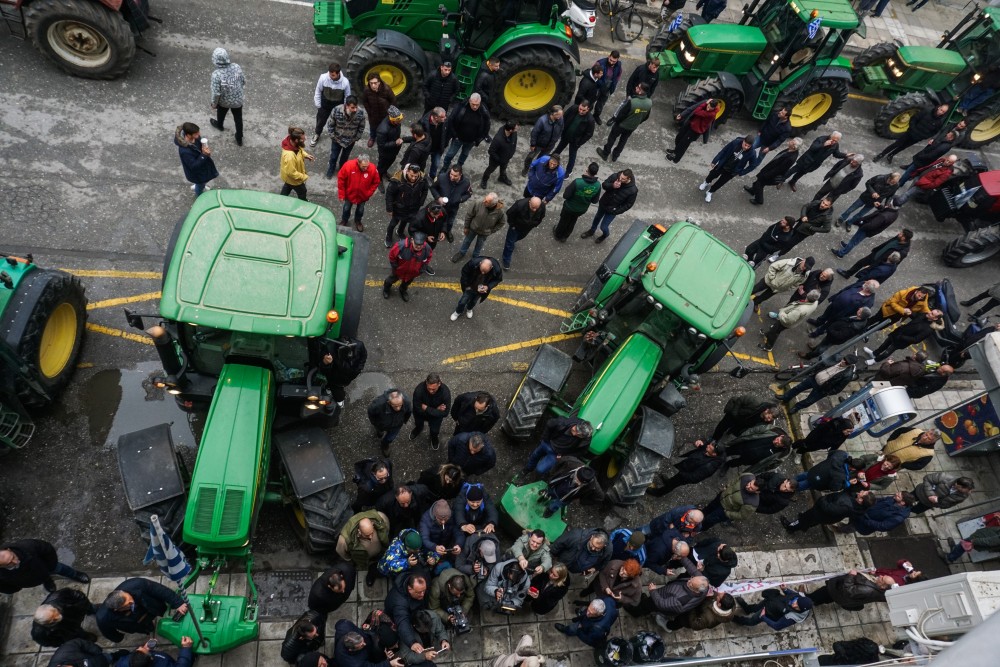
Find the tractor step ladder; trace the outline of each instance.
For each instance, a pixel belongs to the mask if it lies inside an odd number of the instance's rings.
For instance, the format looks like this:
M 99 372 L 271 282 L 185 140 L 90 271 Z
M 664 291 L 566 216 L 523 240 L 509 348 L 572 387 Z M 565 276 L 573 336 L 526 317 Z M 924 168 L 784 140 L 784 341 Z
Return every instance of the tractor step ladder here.
M 593 323 L 593 319 L 589 311 L 585 310 L 577 313 L 570 318 L 564 321 L 560 326 L 560 331 L 565 334 L 585 329 Z
M 26 29 L 23 18 L 22 9 L 17 9 L 0 3 L 0 15 L 7 27 L 9 32 L 14 38 L 22 40 L 26 39 L 27 35 Z
M 473 84 L 475 75 L 478 71 L 481 60 L 477 57 L 466 55 L 460 55 L 457 61 L 458 65 L 455 71 L 455 75 L 459 82 L 462 89 Z
M 0 405 L 0 445 L 16 449 L 24 448 L 33 435 L 35 427 L 30 418 L 24 417 L 16 411 L 4 405 Z
M 763 86 L 756 105 L 752 115 L 754 119 L 761 120 L 766 120 L 771 109 L 778 95 L 777 85 L 765 82 Z

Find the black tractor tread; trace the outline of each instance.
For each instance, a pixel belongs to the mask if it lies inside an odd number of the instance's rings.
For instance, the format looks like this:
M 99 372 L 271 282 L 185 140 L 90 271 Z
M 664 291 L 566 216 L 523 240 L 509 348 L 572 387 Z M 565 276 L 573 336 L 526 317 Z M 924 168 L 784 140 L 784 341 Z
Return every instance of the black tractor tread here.
M 41 397 L 25 383 L 19 380 L 17 384 L 18 398 L 25 407 L 38 408 L 49 405 L 68 384 L 76 368 L 76 360 L 80 353 L 87 316 L 85 290 L 79 279 L 75 276 L 62 272 L 50 270 L 38 270 L 33 280 L 48 280 L 42 292 L 33 305 L 29 304 L 32 310 L 29 320 L 19 341 L 14 345 L 20 357 L 27 360 L 37 369 L 42 336 L 49 316 L 60 304 L 66 302 L 72 304 L 77 316 L 77 335 L 73 350 L 62 372 L 54 378 L 44 378 L 39 372 L 39 381 L 49 393 L 51 400 Z
M 881 42 L 867 48 L 852 60 L 852 69 L 857 71 L 861 69 L 886 60 L 894 55 L 898 48 L 897 44 L 890 42 Z
M 725 107 L 721 116 L 717 118 L 715 127 L 723 125 L 741 109 L 743 104 L 743 97 L 739 92 L 725 87 L 719 78 L 713 77 L 707 79 L 703 79 L 691 84 L 678 95 L 673 111 L 675 125 L 680 125 L 676 118 L 691 106 L 709 98 L 722 99 L 725 103 Z
M 148 544 L 149 538 L 150 516 L 158 515 L 160 525 L 176 544 L 180 544 L 182 535 L 181 530 L 184 518 L 186 503 L 186 496 L 181 495 L 138 510 L 133 513 L 133 518 L 139 529 L 141 539 Z
M 607 490 L 606 495 L 608 500 L 617 505 L 634 505 L 645 493 L 659 470 L 664 457 L 658 453 L 644 447 L 634 446 L 627 459 L 623 464 L 623 469 L 614 482 Z
M 386 49 L 378 46 L 374 38 L 367 38 L 360 41 L 353 49 L 346 64 L 345 69 L 353 90 L 363 90 L 366 84 L 363 77 L 373 64 L 388 63 L 406 72 L 408 84 L 404 90 L 395 97 L 397 106 L 405 106 L 415 102 L 422 96 L 424 75 L 421 67 L 415 60 L 400 52 Z
M 526 378 L 506 414 L 502 429 L 508 436 L 520 440 L 529 439 L 538 425 L 548 406 L 553 393 L 551 389 L 530 378 Z
M 847 101 L 849 95 L 848 80 L 837 77 L 825 77 L 812 80 L 796 92 L 786 93 L 780 96 L 774 106 L 775 109 L 785 105 L 792 110 L 800 101 L 817 92 L 826 92 L 831 94 L 834 99 L 829 109 L 818 119 L 807 125 L 791 127 L 791 136 L 800 136 L 815 130 L 837 115 Z
M 668 49 L 682 37 L 687 30 L 693 26 L 704 22 L 699 15 L 688 12 L 684 15 L 680 24 L 675 30 L 669 30 L 669 27 L 673 21 L 675 14 L 673 14 L 661 24 L 656 34 L 650 39 L 646 49 L 647 56 L 651 53 L 657 53 Z
M 106 8 L 97 2 L 74 0 L 34 0 L 24 8 L 25 28 L 36 49 L 63 71 L 85 78 L 108 80 L 117 78 L 128 70 L 134 57 L 136 49 L 135 40 L 129 24 L 121 14 Z M 60 19 L 76 19 L 100 31 L 108 42 L 113 52 L 111 60 L 101 68 L 85 68 L 61 60 L 48 45 L 46 34 L 50 22 Z
M 320 553 L 335 549 L 340 531 L 352 514 L 350 496 L 343 483 L 297 500 L 306 522 L 306 528 L 299 527 L 299 535 L 309 553 Z
M 1000 133 L 984 141 L 978 141 L 973 138 L 973 133 L 978 124 L 987 118 L 994 117 L 1000 115 L 1000 110 L 994 105 L 987 105 L 970 111 L 967 118 L 967 129 L 959 146 L 969 149 L 976 149 L 993 143 L 1000 139 Z
M 935 104 L 924 93 L 912 92 L 900 96 L 891 101 L 880 108 L 874 120 L 874 131 L 881 137 L 894 140 L 901 137 L 903 133 L 894 133 L 891 129 L 891 122 L 900 114 L 913 108 L 924 109 L 931 108 Z
M 554 104 L 560 104 L 565 107 L 571 104 L 577 83 L 574 65 L 569 56 L 564 52 L 557 49 L 543 46 L 526 46 L 502 54 L 503 66 L 497 81 L 497 90 L 500 98 L 497 104 L 496 118 L 524 123 L 534 123 L 538 117 Z M 508 105 L 503 95 L 507 82 L 523 69 L 539 69 L 547 71 L 556 80 L 556 91 L 551 101 L 541 108 L 528 110 L 519 110 Z
M 945 265 L 954 268 L 964 268 L 985 262 L 1000 253 L 1000 224 L 972 231 L 949 242 L 942 253 L 942 258 Z M 986 252 L 991 249 L 995 250 L 993 254 L 984 256 L 975 262 L 969 263 L 963 261 L 965 257 L 971 254 L 978 254 Z

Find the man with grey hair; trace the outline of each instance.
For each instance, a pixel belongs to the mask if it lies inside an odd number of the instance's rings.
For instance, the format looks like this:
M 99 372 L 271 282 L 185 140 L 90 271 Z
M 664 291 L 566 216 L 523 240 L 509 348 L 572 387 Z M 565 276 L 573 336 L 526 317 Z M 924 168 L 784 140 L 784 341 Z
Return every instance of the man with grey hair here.
M 824 175 L 824 183 L 814 196 L 813 199 L 829 198 L 834 202 L 841 196 L 851 191 L 861 183 L 864 176 L 863 163 L 865 159 L 864 155 L 857 154 L 839 161 Z
M 923 192 L 928 192 L 938 187 L 954 175 L 954 167 L 958 160 L 958 156 L 953 153 L 935 162 L 914 172 L 914 182 L 906 191 L 896 196 L 898 204 L 903 205 L 912 197 Z
M 836 319 L 825 325 L 825 337 L 817 344 L 810 341 L 809 345 L 812 349 L 808 352 L 797 352 L 799 357 L 807 360 L 817 358 L 832 346 L 845 343 L 864 332 L 867 327 L 867 322 L 871 315 L 871 307 L 859 307 L 855 313 L 849 317 Z M 810 335 L 813 339 L 821 334 L 815 336 Z
M 865 181 L 865 189 L 859 196 L 847 209 L 842 212 L 835 222 L 835 226 L 840 227 L 842 223 L 847 231 L 851 230 L 851 225 L 857 220 L 870 213 L 876 208 L 880 208 L 884 202 L 889 201 L 902 184 L 899 171 L 874 176 Z
M 72 639 L 81 638 L 91 641 L 96 640 L 96 635 L 81 628 L 87 615 L 96 613 L 96 609 L 84 592 L 74 588 L 63 588 L 49 594 L 35 611 L 31 631 L 31 638 L 43 647 L 57 647 Z
M 768 316 L 774 321 L 768 330 L 760 329 L 765 339 L 758 346 L 761 350 L 770 351 L 779 336 L 786 330 L 799 325 L 803 322 L 816 310 L 821 294 L 818 289 L 812 289 L 804 295 L 800 295 L 776 312 L 769 312 Z
M 753 183 L 749 186 L 744 185 L 744 190 L 751 194 L 750 203 L 761 206 L 764 202 L 763 194 L 765 186 L 780 186 L 784 179 L 787 172 L 792 168 L 799 157 L 803 139 L 796 137 L 787 141 L 784 149 L 777 153 L 757 174 Z
M 584 643 L 595 648 L 599 648 L 604 645 L 618 617 L 617 607 L 613 599 L 607 596 L 603 596 L 590 602 L 588 606 L 577 614 L 568 625 L 559 623 L 554 626 L 556 630 L 569 636 L 576 636 Z
M 387 457 L 389 450 L 389 446 L 395 439 L 404 425 L 409 421 L 412 411 L 411 402 L 400 389 L 390 388 L 372 401 L 367 410 L 368 418 L 380 440 L 382 455 Z
M 707 578 L 701 574 L 696 565 L 688 559 L 683 559 L 682 564 L 686 571 L 689 578 L 683 579 L 677 579 L 661 586 L 649 584 L 649 595 L 644 597 L 638 606 L 644 612 L 656 611 L 655 620 L 658 625 L 666 629 L 666 625 L 669 620 L 698 606 L 713 590 Z
M 819 318 L 807 320 L 816 328 L 808 335 L 813 338 L 826 334 L 828 329 L 834 322 L 841 321 L 856 314 L 860 308 L 873 309 L 875 294 L 881 285 L 875 280 L 868 280 L 859 285 L 852 285 L 842 290 L 829 299 L 828 306 Z
M 827 135 L 823 135 L 815 139 L 805 153 L 800 156 L 794 165 L 784 176 L 783 181 L 787 181 L 792 191 L 796 191 L 796 183 L 802 176 L 818 169 L 827 158 L 831 156 L 841 159 L 852 157 L 854 153 L 845 153 L 840 150 L 840 141 L 843 135 L 838 131 L 834 131 Z M 783 187 L 780 182 L 778 188 Z
M 130 578 L 121 583 L 105 600 L 98 608 L 96 614 L 97 625 L 103 635 L 112 642 L 122 642 L 125 638 L 125 634 L 139 633 L 149 635 L 154 631 L 157 618 L 164 615 L 172 608 L 176 614 L 186 614 L 189 610 L 189 604 L 175 592 L 158 582 L 142 578 Z
M 444 155 L 441 171 L 447 172 L 453 159 L 458 155 L 457 165 L 463 166 L 473 147 L 478 145 L 483 141 L 490 141 L 489 133 L 491 121 L 490 114 L 478 93 L 474 93 L 464 102 L 456 103 L 448 115 L 447 134 L 448 147 Z

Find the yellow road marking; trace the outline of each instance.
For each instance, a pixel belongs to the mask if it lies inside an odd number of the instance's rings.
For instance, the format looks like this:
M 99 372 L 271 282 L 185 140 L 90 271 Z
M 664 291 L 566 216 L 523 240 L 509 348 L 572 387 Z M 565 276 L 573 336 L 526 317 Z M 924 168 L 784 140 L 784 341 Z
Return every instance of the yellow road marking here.
M 160 298 L 161 292 L 157 291 L 131 296 L 114 298 L 93 302 L 87 305 L 87 310 L 93 310 L 107 308 L 125 304 L 149 301 Z
M 536 286 L 521 284 L 502 284 L 496 287 L 494 291 L 508 291 L 525 292 L 548 293 L 560 293 L 575 294 L 580 292 L 581 287 L 577 286 Z M 432 281 L 422 281 L 414 283 L 415 287 L 424 287 L 434 289 L 445 289 L 456 292 L 460 292 L 460 284 L 456 282 Z M 381 287 L 384 283 L 380 280 L 374 279 L 367 279 L 364 284 L 369 287 Z
M 141 335 L 110 327 L 108 327 L 94 323 L 88 322 L 86 325 L 87 330 L 106 335 L 123 338 L 131 341 L 149 345 L 153 345 L 152 339 L 147 336 Z
M 59 270 L 61 270 L 79 277 L 110 278 L 156 279 L 162 279 L 162 272 L 138 271 L 100 270 L 70 269 L 64 268 Z
M 548 343 L 553 343 L 580 337 L 583 334 L 577 333 L 571 334 L 558 334 L 510 344 L 502 346 L 484 349 L 460 355 L 453 356 L 445 359 L 440 363 L 444 364 L 452 364 L 473 359 L 520 350 L 525 348 L 537 346 Z
M 76 367 L 79 369 L 83 369 L 90 368 L 94 367 L 94 364 L 91 362 L 79 362 Z
M 556 309 L 538 305 L 530 302 L 517 299 L 512 299 L 507 297 L 492 295 L 490 300 L 514 306 L 548 314 L 561 318 L 566 318 L 572 316 L 572 313 L 561 309 Z
M 771 353 L 768 353 L 768 358 L 764 358 L 753 356 L 748 354 L 732 352 L 732 354 L 737 358 L 743 360 L 747 360 L 777 368 L 780 366 L 775 362 Z
M 880 98 L 853 93 L 849 93 L 848 97 L 851 99 L 876 103 L 881 104 L 886 104 L 889 100 L 882 98 Z

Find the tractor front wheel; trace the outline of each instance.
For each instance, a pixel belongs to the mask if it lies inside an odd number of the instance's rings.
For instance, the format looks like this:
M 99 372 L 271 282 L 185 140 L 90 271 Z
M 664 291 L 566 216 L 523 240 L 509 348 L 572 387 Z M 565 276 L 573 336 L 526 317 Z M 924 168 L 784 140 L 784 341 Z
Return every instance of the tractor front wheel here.
M 135 40 L 129 25 L 121 13 L 108 9 L 97 2 L 69 0 L 35 0 L 24 8 L 25 28 L 35 47 L 61 69 L 75 76 L 94 79 L 114 79 L 128 70 L 135 53 Z
M 695 25 L 703 24 L 704 20 L 700 15 L 689 13 L 684 14 L 680 23 L 673 31 L 669 29 L 674 20 L 674 15 L 662 23 L 656 35 L 651 38 L 646 49 L 647 55 L 673 49 L 681 39 L 688 29 Z
M 775 109 L 785 105 L 791 109 L 789 118 L 792 135 L 797 136 L 805 134 L 826 123 L 838 113 L 848 99 L 848 83 L 846 79 L 829 77 L 814 80 L 805 85 L 802 90 L 790 95 L 783 95 L 776 104 Z
M 544 47 L 526 46 L 503 55 L 504 65 L 498 79 L 498 88 L 502 93 L 497 114 L 499 118 L 531 124 L 554 104 L 568 105 L 571 101 L 576 84 L 574 67 L 568 56 L 559 50 Z
M 551 389 L 525 375 L 507 411 L 502 428 L 505 433 L 512 438 L 523 441 L 529 439 L 539 423 L 547 408 L 553 393 Z
M 1000 226 L 995 225 L 970 232 L 950 242 L 945 248 L 942 254 L 942 259 L 947 266 L 955 268 L 964 268 L 982 263 L 1000 253 Z
M 329 552 L 335 549 L 340 531 L 352 514 L 350 494 L 346 490 L 344 484 L 339 484 L 295 501 L 293 527 L 309 553 Z
M 176 544 L 180 544 L 182 540 L 181 530 L 184 518 L 186 502 L 186 497 L 181 495 L 135 511 L 133 517 L 139 529 L 141 539 L 148 544 L 150 535 L 151 515 L 157 515 L 160 525 Z
M 881 137 L 894 140 L 900 138 L 908 131 L 911 119 L 920 112 L 933 106 L 932 102 L 924 93 L 909 93 L 898 97 L 882 107 L 879 111 L 874 121 L 874 131 Z
M 403 106 L 415 102 L 422 93 L 423 81 L 423 73 L 418 63 L 413 59 L 403 53 L 378 47 L 374 38 L 367 38 L 360 41 L 352 51 L 346 66 L 346 72 L 355 90 L 363 90 L 370 74 L 377 74 L 394 92 L 398 106 Z
M 856 72 L 866 67 L 883 63 L 890 58 L 894 56 L 898 47 L 893 43 L 879 43 L 867 48 L 852 60 L 852 69 Z
M 609 484 L 606 491 L 606 496 L 609 501 L 617 505 L 634 505 L 645 493 L 659 470 L 664 457 L 658 453 L 644 447 L 634 446 L 624 460 L 616 460 L 612 457 L 607 457 L 603 468 L 599 473 Z
M 976 109 L 970 113 L 967 120 L 968 131 L 961 145 L 965 148 L 978 148 L 994 142 L 1000 137 L 1000 111 L 995 108 Z
M 673 109 L 674 121 L 676 125 L 681 125 L 675 118 L 692 106 L 710 98 L 718 100 L 719 104 L 716 113 L 716 126 L 721 126 L 742 109 L 744 101 L 742 91 L 725 87 L 719 78 L 711 78 L 698 81 L 690 85 L 679 94 Z

